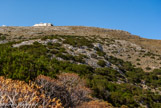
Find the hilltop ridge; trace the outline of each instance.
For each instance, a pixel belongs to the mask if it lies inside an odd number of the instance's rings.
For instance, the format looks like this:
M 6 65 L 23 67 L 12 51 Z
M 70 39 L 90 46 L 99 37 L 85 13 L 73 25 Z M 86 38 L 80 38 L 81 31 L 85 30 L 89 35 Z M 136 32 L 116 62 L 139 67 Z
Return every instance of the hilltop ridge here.
M 62 26 L 44 27 L 13 27 L 15 26 L 11 27 L 10 26 L 8 27 L 0 27 L 0 33 L 8 34 L 10 37 L 7 39 L 25 38 L 35 38 L 39 36 L 50 35 L 56 35 L 54 34 L 61 35 L 67 35 L 84 36 L 99 36 L 103 38 L 112 38 L 116 39 L 127 40 L 136 44 L 138 44 L 144 47 L 148 48 L 153 51 L 156 51 L 161 52 L 161 40 L 157 40 L 151 39 L 141 38 L 141 37 L 136 35 L 132 35 L 132 34 L 126 31 L 120 30 L 107 29 L 95 27 L 76 26 Z

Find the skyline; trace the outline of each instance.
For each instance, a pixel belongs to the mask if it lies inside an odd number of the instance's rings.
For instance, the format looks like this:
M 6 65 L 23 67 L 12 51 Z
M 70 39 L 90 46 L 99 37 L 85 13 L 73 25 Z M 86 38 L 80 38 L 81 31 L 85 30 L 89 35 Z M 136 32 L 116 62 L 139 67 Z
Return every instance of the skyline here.
M 160 39 L 161 41 L 161 5 L 161 1 L 159 0 L 123 0 L 125 1 L 119 0 L 94 0 L 96 1 L 88 0 L 78 0 L 80 1 L 70 0 L 67 1 L 63 0 L 38 0 L 40 1 L 24 0 L 25 1 L 19 0 L 14 1 L 12 0 L 6 0 L 0 2 L 0 14 L 1 12 L 0 21 L 0 26 L 2 25 L 13 26 L 32 26 L 37 23 L 43 22 L 44 23 L 53 23 L 55 27 L 56 26 L 83 26 L 98 27 L 102 28 L 122 30 L 130 32 L 132 34 L 140 36 L 144 38 L 155 39 Z

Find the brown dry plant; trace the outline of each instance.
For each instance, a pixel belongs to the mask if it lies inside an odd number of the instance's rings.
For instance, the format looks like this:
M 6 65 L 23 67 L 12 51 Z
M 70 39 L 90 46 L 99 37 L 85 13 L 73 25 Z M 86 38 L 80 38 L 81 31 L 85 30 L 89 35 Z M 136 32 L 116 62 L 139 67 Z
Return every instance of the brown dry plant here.
M 52 79 L 49 77 L 48 77 L 41 75 L 37 77 L 35 82 L 40 86 L 42 86 L 41 91 L 41 92 L 45 92 L 46 95 L 52 98 L 56 97 L 60 100 L 64 107 L 74 107 L 79 105 L 84 102 L 91 100 L 91 99 L 90 95 L 91 91 L 90 89 L 86 87 L 84 80 L 81 79 L 77 74 L 71 73 L 64 73 L 57 76 L 57 79 Z
M 3 78 L 5 77 L 0 77 L 0 107 L 11 108 L 9 107 L 16 108 L 62 108 L 62 106 L 59 100 L 55 98 L 51 98 L 47 96 L 43 93 L 40 93 L 39 90 L 42 87 L 38 86 L 32 82 L 33 83 L 28 84 L 23 81 L 14 80 L 8 79 Z

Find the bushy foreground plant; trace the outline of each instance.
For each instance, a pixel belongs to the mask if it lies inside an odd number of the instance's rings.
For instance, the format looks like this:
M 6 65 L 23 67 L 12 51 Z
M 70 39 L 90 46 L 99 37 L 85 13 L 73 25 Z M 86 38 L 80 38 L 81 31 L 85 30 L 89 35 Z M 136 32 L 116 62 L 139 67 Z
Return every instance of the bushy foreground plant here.
M 15 108 L 38 108 L 36 107 L 43 108 L 62 108 L 62 106 L 59 100 L 55 98 L 52 98 L 45 94 L 41 92 L 40 93 L 41 87 L 36 85 L 37 84 L 32 83 L 29 85 L 23 81 L 14 80 L 8 79 L 3 78 L 5 77 L 0 77 L 0 107 Z
M 89 96 L 91 92 L 89 88 L 86 87 L 84 80 L 80 79 L 78 75 L 73 73 L 64 73 L 57 76 L 57 79 L 52 79 L 49 77 L 41 75 L 36 78 L 35 82 L 40 86 L 42 86 L 41 91 L 42 91 L 47 95 L 51 97 L 49 98 L 55 98 L 55 97 L 59 98 L 64 107 L 68 108 L 70 107 L 74 107 L 78 106 L 84 102 L 91 100 L 91 98 Z

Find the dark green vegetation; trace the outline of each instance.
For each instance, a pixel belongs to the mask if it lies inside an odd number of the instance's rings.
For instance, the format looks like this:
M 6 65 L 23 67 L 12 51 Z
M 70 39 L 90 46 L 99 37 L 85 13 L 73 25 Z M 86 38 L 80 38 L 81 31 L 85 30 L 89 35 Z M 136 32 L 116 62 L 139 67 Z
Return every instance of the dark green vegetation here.
M 106 66 L 106 62 L 103 60 L 99 60 L 97 64 L 102 67 Z
M 3 40 L 5 40 L 7 35 L 5 34 L 1 34 L 0 32 L 0 41 Z
M 51 39 L 60 39 L 61 38 L 66 39 L 62 42 L 65 44 L 69 44 L 75 47 L 79 47 L 86 46 L 90 48 L 94 47 L 93 46 L 92 42 L 93 44 L 93 41 L 89 40 L 84 37 L 76 36 L 62 36 L 54 35 L 52 36 L 46 36 L 42 38 L 42 40 Z
M 122 75 L 117 71 L 111 68 L 104 67 L 104 61 L 98 61 L 102 68 L 97 68 L 95 69 L 89 66 L 82 64 L 80 65 L 72 63 L 66 60 L 71 60 L 83 63 L 82 59 L 87 57 L 82 55 L 74 56 L 68 54 L 62 46 L 58 43 L 53 44 L 49 43 L 46 45 L 38 44 L 40 43 L 36 42 L 32 45 L 24 46 L 17 48 L 11 48 L 12 43 L 4 44 L 0 45 L 0 76 L 3 76 L 14 79 L 25 80 L 27 83 L 29 80 L 33 80 L 40 74 L 52 77 L 56 77 L 56 74 L 63 72 L 76 73 L 86 80 L 90 88 L 94 91 L 92 95 L 97 98 L 102 99 L 111 103 L 115 106 L 119 107 L 122 105 L 126 105 L 130 107 L 138 107 L 140 102 L 144 105 L 148 105 L 148 107 L 153 108 L 159 108 L 161 105 L 161 96 L 156 93 L 151 92 L 150 90 L 146 90 L 141 87 L 141 83 L 145 80 L 145 84 L 153 88 L 161 86 L 161 80 L 159 76 L 161 74 L 161 70 L 155 70 L 151 73 L 146 73 L 140 68 L 136 68 L 129 62 L 124 62 L 123 60 L 115 58 L 116 57 L 106 55 L 105 53 L 98 50 L 99 54 L 107 58 L 105 59 L 119 67 L 119 70 L 125 75 Z M 76 46 L 80 47 L 84 45 L 84 46 L 93 47 L 91 42 L 83 38 L 73 37 L 68 37 L 70 38 L 64 36 L 65 40 L 62 42 Z M 62 58 L 67 61 L 59 61 L 53 57 L 52 59 L 52 54 L 54 54 L 58 57 Z M 118 81 L 124 82 L 119 84 Z

